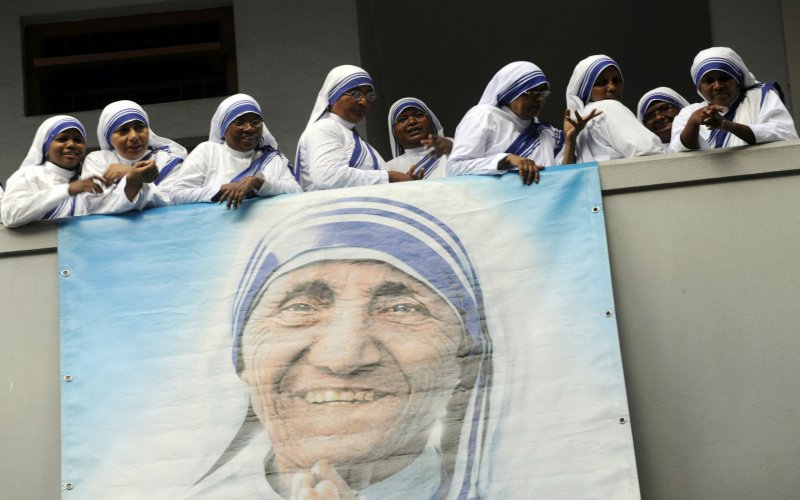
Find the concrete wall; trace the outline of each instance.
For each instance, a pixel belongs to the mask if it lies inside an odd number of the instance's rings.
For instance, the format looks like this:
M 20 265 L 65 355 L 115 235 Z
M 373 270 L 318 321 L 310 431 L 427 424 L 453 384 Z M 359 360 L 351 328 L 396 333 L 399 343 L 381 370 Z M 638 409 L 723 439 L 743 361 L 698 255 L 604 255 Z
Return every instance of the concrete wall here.
M 745 148 L 606 162 L 600 168 L 616 308 L 641 488 L 644 499 L 795 499 L 800 488 L 800 434 L 797 430 L 800 400 L 796 385 L 800 377 L 800 260 L 796 256 L 800 243 L 800 140 Z M 54 226 L 43 224 L 11 230 L 0 227 L 0 305 L 0 436 L 0 499 L 49 500 L 59 496 L 59 354 L 56 245 Z
M 23 46 L 23 26 L 27 24 L 206 8 L 225 5 L 234 5 L 239 92 L 251 94 L 262 105 L 268 127 L 278 141 L 280 149 L 293 159 L 297 141 L 307 122 L 315 97 L 329 69 L 338 64 L 360 64 L 355 0 L 284 2 L 276 0 L 84 0 L 69 4 L 52 0 L 32 2 L 23 0 L 6 0 L 0 4 L 0 58 L 3 70 L 0 74 L 0 105 L 5 117 L 0 123 L 0 146 L 6 153 L 0 165 L 0 182 L 4 182 L 18 167 L 27 152 L 36 130 L 44 118 L 40 116 L 24 117 Z M 222 97 L 145 106 L 152 126 L 159 135 L 193 146 L 197 137 L 207 137 L 211 118 Z M 96 130 L 100 110 L 72 113 L 87 127 L 89 147 L 97 147 Z

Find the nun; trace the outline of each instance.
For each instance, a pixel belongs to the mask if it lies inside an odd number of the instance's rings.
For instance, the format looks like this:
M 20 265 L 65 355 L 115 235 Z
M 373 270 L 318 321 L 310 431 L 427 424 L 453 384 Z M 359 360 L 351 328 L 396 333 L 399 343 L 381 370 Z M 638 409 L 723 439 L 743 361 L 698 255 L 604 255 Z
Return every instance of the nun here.
M 637 106 L 637 117 L 644 126 L 659 137 L 666 152 L 672 152 L 670 147 L 672 124 L 680 110 L 689 105 L 688 101 L 677 92 L 668 87 L 658 87 L 644 94 L 640 99 Z
M 799 138 L 793 120 L 784 104 L 782 92 L 777 83 L 762 83 L 758 81 L 735 51 L 726 47 L 713 47 L 699 52 L 694 59 L 691 69 L 691 76 L 699 94 L 705 101 L 684 107 L 673 121 L 671 148 L 676 151 L 720 148 L 795 139 Z
M 550 84 L 541 69 L 531 62 L 519 61 L 508 64 L 500 69 L 489 82 L 478 104 L 468 111 L 456 129 L 452 153 L 448 160 L 448 175 L 500 175 L 510 171 L 518 171 L 524 184 L 539 183 L 539 173 L 545 166 L 558 165 L 573 155 L 575 139 L 580 131 L 593 116 L 584 118 L 577 115 L 574 120 L 565 116 L 563 131 L 547 123 L 541 122 L 538 118 L 550 93 Z
M 619 65 L 610 57 L 603 55 L 594 55 L 582 60 L 576 65 L 567 87 L 566 98 L 568 111 L 581 114 L 597 112 L 597 118 L 591 121 L 578 139 L 576 161 L 580 163 L 650 155 L 663 153 L 663 146 L 658 137 L 645 127 L 621 101 L 624 94 L 624 82 Z
M 291 165 L 287 157 L 278 150 L 277 142 L 266 126 L 260 106 L 254 98 L 245 94 L 236 94 L 223 100 L 212 117 L 208 140 L 198 145 L 186 159 L 176 178 L 171 194 L 172 202 L 176 204 L 207 202 L 225 203 L 227 208 L 238 208 L 245 198 L 276 196 L 280 194 L 302 192 L 294 178 Z
M 411 97 L 407 97 L 398 100 L 391 106 L 388 116 L 389 137 L 393 159 L 387 162 L 386 166 L 388 170 L 408 173 L 424 179 L 440 178 L 446 176 L 447 159 L 452 149 L 452 140 L 444 136 L 443 127 L 434 113 L 422 100 Z
M 145 162 L 154 164 L 160 173 L 153 183 L 159 190 L 152 198 L 152 205 L 164 205 L 169 203 L 168 196 L 174 176 L 187 154 L 187 150 L 175 141 L 161 137 L 151 128 L 148 116 L 142 107 L 133 101 L 121 100 L 108 105 L 102 110 L 97 129 L 97 138 L 101 150 L 88 153 L 83 167 L 82 178 L 100 176 L 110 183 L 116 183 L 136 165 Z
M 369 74 L 361 68 L 349 64 L 333 68 L 328 74 L 318 94 L 306 127 L 299 140 L 296 155 L 296 178 L 305 192 L 309 191 L 415 180 L 415 177 L 404 172 L 386 170 L 385 162 L 378 152 L 358 134 L 355 126 L 365 118 L 372 105 L 377 99 L 373 82 Z
M 251 407 L 242 417 L 242 427 L 213 467 L 197 482 L 189 498 L 354 498 L 478 498 L 482 457 L 491 378 L 491 341 L 484 320 L 482 292 L 471 260 L 457 235 L 437 217 L 417 207 L 386 198 L 341 197 L 308 205 L 289 219 L 266 231 L 249 250 L 232 309 L 232 368 L 248 389 Z
M 46 119 L 38 128 L 28 153 L 17 171 L 9 178 L 0 213 L 4 225 L 8 227 L 18 227 L 37 220 L 51 220 L 83 215 L 118 213 L 142 208 L 148 203 L 150 194 L 147 184 L 155 180 L 159 172 L 154 165 L 146 164 L 136 165 L 120 178 L 117 186 L 98 175 L 81 178 L 81 169 L 86 152 L 86 134 L 83 126 L 75 117 L 60 115 Z

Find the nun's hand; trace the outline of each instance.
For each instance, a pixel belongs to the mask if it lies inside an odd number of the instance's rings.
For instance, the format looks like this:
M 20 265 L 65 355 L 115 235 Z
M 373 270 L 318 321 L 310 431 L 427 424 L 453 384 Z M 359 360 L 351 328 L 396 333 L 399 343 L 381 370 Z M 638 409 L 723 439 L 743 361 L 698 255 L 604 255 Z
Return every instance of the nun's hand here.
M 129 201 L 133 202 L 136 197 L 142 188 L 143 184 L 152 182 L 158 177 L 159 171 L 153 159 L 148 161 L 141 161 L 134 164 L 130 171 L 126 176 L 126 181 L 124 191 Z
M 357 495 L 341 477 L 332 465 L 323 460 L 315 464 L 310 471 L 296 473 L 292 479 L 291 500 L 358 500 Z
M 395 171 L 388 171 L 388 179 L 390 183 L 418 180 L 417 178 L 413 176 L 408 173 L 399 172 Z
M 237 209 L 244 199 L 255 196 L 257 192 L 262 186 L 265 181 L 261 177 L 249 176 L 240 180 L 222 185 L 219 191 L 213 196 L 211 201 L 221 203 L 226 202 L 226 209 L 232 208 Z
M 105 179 L 99 176 L 93 176 L 88 178 L 76 180 L 69 183 L 68 190 L 69 195 L 73 196 L 82 193 L 90 193 L 99 194 L 103 192 L 105 186 L 111 185 Z
M 427 152 L 429 149 L 437 157 L 450 154 L 452 150 L 453 144 L 452 140 L 438 135 L 429 134 L 427 138 L 422 139 L 421 142 Z
M 425 173 L 425 169 L 417 166 L 418 165 L 414 164 L 410 168 L 406 174 L 410 176 L 417 180 L 423 179 Z
M 718 105 L 710 104 L 700 110 L 702 123 L 709 129 L 721 128 L 726 119 L 721 115 L 725 112 L 725 108 Z
M 498 165 L 498 170 L 509 170 L 515 168 L 519 171 L 520 177 L 524 185 L 530 185 L 534 183 L 538 184 L 540 176 L 539 172 L 545 169 L 545 167 L 537 165 L 533 160 L 516 155 L 508 154 Z
M 563 127 L 566 139 L 574 139 L 585 127 L 588 122 L 597 116 L 601 115 L 603 112 L 594 108 L 588 116 L 581 116 L 578 111 L 574 111 L 574 119 L 571 115 L 572 111 L 570 109 L 566 109 L 564 114 Z
M 102 176 L 109 184 L 116 183 L 132 171 L 133 167 L 117 163 L 113 163 L 108 166 L 106 170 Z

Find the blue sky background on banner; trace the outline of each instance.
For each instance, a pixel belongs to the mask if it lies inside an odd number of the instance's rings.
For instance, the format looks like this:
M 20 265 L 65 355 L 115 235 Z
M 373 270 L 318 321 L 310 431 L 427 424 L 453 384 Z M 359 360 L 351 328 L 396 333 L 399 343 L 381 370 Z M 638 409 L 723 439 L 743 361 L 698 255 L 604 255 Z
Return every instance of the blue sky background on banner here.
M 249 201 L 238 212 L 211 204 L 170 207 L 121 216 L 95 216 L 76 219 L 59 226 L 59 268 L 71 271 L 68 277 L 60 277 L 62 372 L 75 378 L 62 387 L 62 480 L 77 484 L 64 498 L 125 498 L 179 498 L 217 458 L 239 426 L 236 417 L 247 407 L 247 393 L 230 364 L 230 308 L 243 257 L 266 229 L 299 204 L 342 195 L 340 190 Z M 564 492 L 608 492 L 612 498 L 639 498 L 630 426 L 618 424 L 620 418 L 628 419 L 615 319 L 604 316 L 613 306 L 597 167 L 581 165 L 546 169 L 538 186 L 523 187 L 517 176 L 451 178 L 439 181 L 350 189 L 348 195 L 365 194 L 399 199 L 416 205 L 443 219 L 465 242 L 484 290 L 488 327 L 493 340 L 495 379 L 490 426 L 492 457 L 484 472 L 491 479 L 486 498 L 567 498 Z M 208 420 L 230 421 L 210 429 Z

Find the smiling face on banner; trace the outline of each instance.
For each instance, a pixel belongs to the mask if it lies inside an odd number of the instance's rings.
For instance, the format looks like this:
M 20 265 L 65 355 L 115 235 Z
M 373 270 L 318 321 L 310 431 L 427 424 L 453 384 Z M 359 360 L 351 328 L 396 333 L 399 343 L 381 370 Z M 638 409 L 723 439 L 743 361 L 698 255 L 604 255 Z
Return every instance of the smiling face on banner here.
M 459 359 L 465 340 L 462 324 L 453 307 L 430 287 L 385 262 L 334 260 L 317 262 L 292 270 L 271 282 L 250 316 L 242 341 L 244 367 L 241 377 L 250 385 L 254 409 L 271 437 L 278 470 L 282 473 L 306 470 L 325 459 L 346 476 L 353 468 L 367 466 L 371 471 L 362 487 L 385 478 L 403 468 L 423 451 L 435 421 L 441 416 L 462 374 Z

